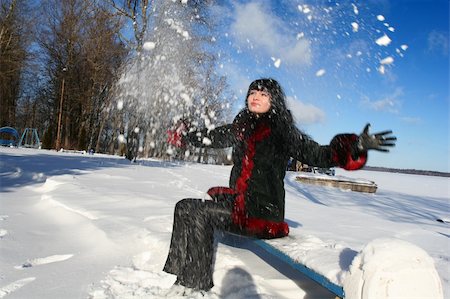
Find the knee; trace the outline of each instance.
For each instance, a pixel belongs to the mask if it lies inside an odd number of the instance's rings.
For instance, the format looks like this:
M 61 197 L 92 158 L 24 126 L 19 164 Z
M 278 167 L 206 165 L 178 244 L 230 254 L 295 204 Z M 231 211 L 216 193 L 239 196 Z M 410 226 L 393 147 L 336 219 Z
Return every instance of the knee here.
M 175 207 L 175 215 L 180 216 L 188 216 L 192 210 L 193 208 L 193 199 L 183 199 L 178 202 L 177 203 Z

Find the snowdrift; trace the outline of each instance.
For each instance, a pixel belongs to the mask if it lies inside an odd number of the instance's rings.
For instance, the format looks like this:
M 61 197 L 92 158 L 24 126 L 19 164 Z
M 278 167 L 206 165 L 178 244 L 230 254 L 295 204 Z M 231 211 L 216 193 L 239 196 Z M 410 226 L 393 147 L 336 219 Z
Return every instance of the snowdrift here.
M 227 185 L 230 167 L 150 160 L 131 163 L 123 158 L 97 154 L 87 155 L 30 149 L 0 148 L 0 298 L 163 298 L 176 278 L 161 271 L 169 246 L 174 205 L 179 199 L 191 197 L 202 198 L 210 186 Z M 448 195 L 449 178 L 363 171 L 349 172 L 337 170 L 337 174 L 357 180 L 364 179 L 376 182 L 378 189 L 376 193 L 363 193 L 322 186 L 301 184 L 295 180 L 296 174 L 288 172 L 285 180 L 286 194 L 286 218 L 291 230 L 291 237 L 272 241 L 301 262 L 311 267 L 344 287 L 347 298 L 391 298 L 402 295 L 418 298 L 447 298 L 450 294 L 449 254 L 450 230 L 448 223 L 435 220 L 447 219 L 450 206 Z M 216 255 L 214 275 L 215 286 L 207 296 L 213 298 L 336 298 L 333 293 L 295 273 L 272 257 L 262 258 L 253 250 L 219 243 Z

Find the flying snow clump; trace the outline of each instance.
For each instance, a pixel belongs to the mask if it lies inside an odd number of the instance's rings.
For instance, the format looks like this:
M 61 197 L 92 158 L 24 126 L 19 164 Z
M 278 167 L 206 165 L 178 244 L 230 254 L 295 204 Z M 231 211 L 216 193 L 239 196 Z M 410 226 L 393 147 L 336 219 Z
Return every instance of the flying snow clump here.
M 149 51 L 154 49 L 156 45 L 154 42 L 145 42 L 143 45 L 143 49 Z
M 378 44 L 380 46 L 388 46 L 391 42 L 392 41 L 385 33 L 384 35 L 376 40 L 376 44 Z
M 123 109 L 123 104 L 124 106 L 123 100 L 119 100 L 117 103 L 117 108 L 119 111 Z
M 393 57 L 389 56 L 385 58 L 380 61 L 381 64 L 384 65 L 388 65 L 393 63 L 394 61 Z
M 324 69 L 321 69 L 316 72 L 316 76 L 319 77 L 323 76 L 326 72 Z
M 180 35 L 186 39 L 189 39 L 189 32 L 185 30 L 184 29 L 182 23 L 171 18 L 169 18 L 165 19 L 165 21 L 169 26 L 170 28 L 174 30 Z
M 180 96 L 185 102 L 187 106 L 192 106 L 192 101 L 189 95 L 185 93 L 181 93 Z
M 202 141 L 203 144 L 208 146 L 209 145 L 213 144 L 212 143 L 212 142 L 209 138 L 205 137 L 204 137 Z
M 281 64 L 281 60 L 280 59 L 276 59 L 274 62 L 274 66 L 277 68 L 279 68 Z
M 307 14 L 311 12 L 311 11 L 308 5 L 304 4 L 305 5 L 298 5 L 298 7 L 299 11 L 305 13 L 303 14 Z

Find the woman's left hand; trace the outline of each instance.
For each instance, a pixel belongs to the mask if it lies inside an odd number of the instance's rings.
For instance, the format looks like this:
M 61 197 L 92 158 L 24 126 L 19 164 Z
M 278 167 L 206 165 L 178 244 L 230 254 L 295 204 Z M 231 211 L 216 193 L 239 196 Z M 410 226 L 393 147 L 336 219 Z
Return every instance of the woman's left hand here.
M 388 147 L 392 147 L 395 146 L 396 137 L 392 135 L 392 131 L 388 130 L 373 134 L 369 134 L 370 123 L 368 123 L 364 128 L 363 132 L 359 135 L 358 142 L 357 146 L 360 151 L 366 151 L 371 149 L 384 152 L 389 152 Z

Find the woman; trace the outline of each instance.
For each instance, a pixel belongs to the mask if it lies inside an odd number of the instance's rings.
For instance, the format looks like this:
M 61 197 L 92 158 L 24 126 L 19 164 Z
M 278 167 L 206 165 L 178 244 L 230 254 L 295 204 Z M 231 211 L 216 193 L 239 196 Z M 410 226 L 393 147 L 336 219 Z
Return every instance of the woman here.
M 341 134 L 334 137 L 329 145 L 321 146 L 296 128 L 291 115 L 286 106 L 284 93 L 278 82 L 272 79 L 259 79 L 250 84 L 246 99 L 246 106 L 235 118 L 232 124 L 225 125 L 212 130 L 184 132 L 183 127 L 171 133 L 169 142 L 178 145 L 187 142 L 199 147 L 206 145 L 215 148 L 233 147 L 233 166 L 231 172 L 229 187 L 214 187 L 207 192 L 213 200 L 204 201 L 200 199 L 184 199 L 176 204 L 170 250 L 163 270 L 177 276 L 176 283 L 189 288 L 207 291 L 213 287 L 213 278 L 214 229 L 223 230 L 259 238 L 275 238 L 287 236 L 289 232 L 288 224 L 284 221 L 285 203 L 284 177 L 288 161 L 291 157 L 309 165 L 326 168 L 338 166 L 348 170 L 355 170 L 361 168 L 367 160 L 367 151 L 371 149 L 387 151 L 386 146 L 394 146 L 396 138 L 388 135 L 392 131 L 387 131 L 369 136 L 367 124 L 360 136 L 353 134 Z

